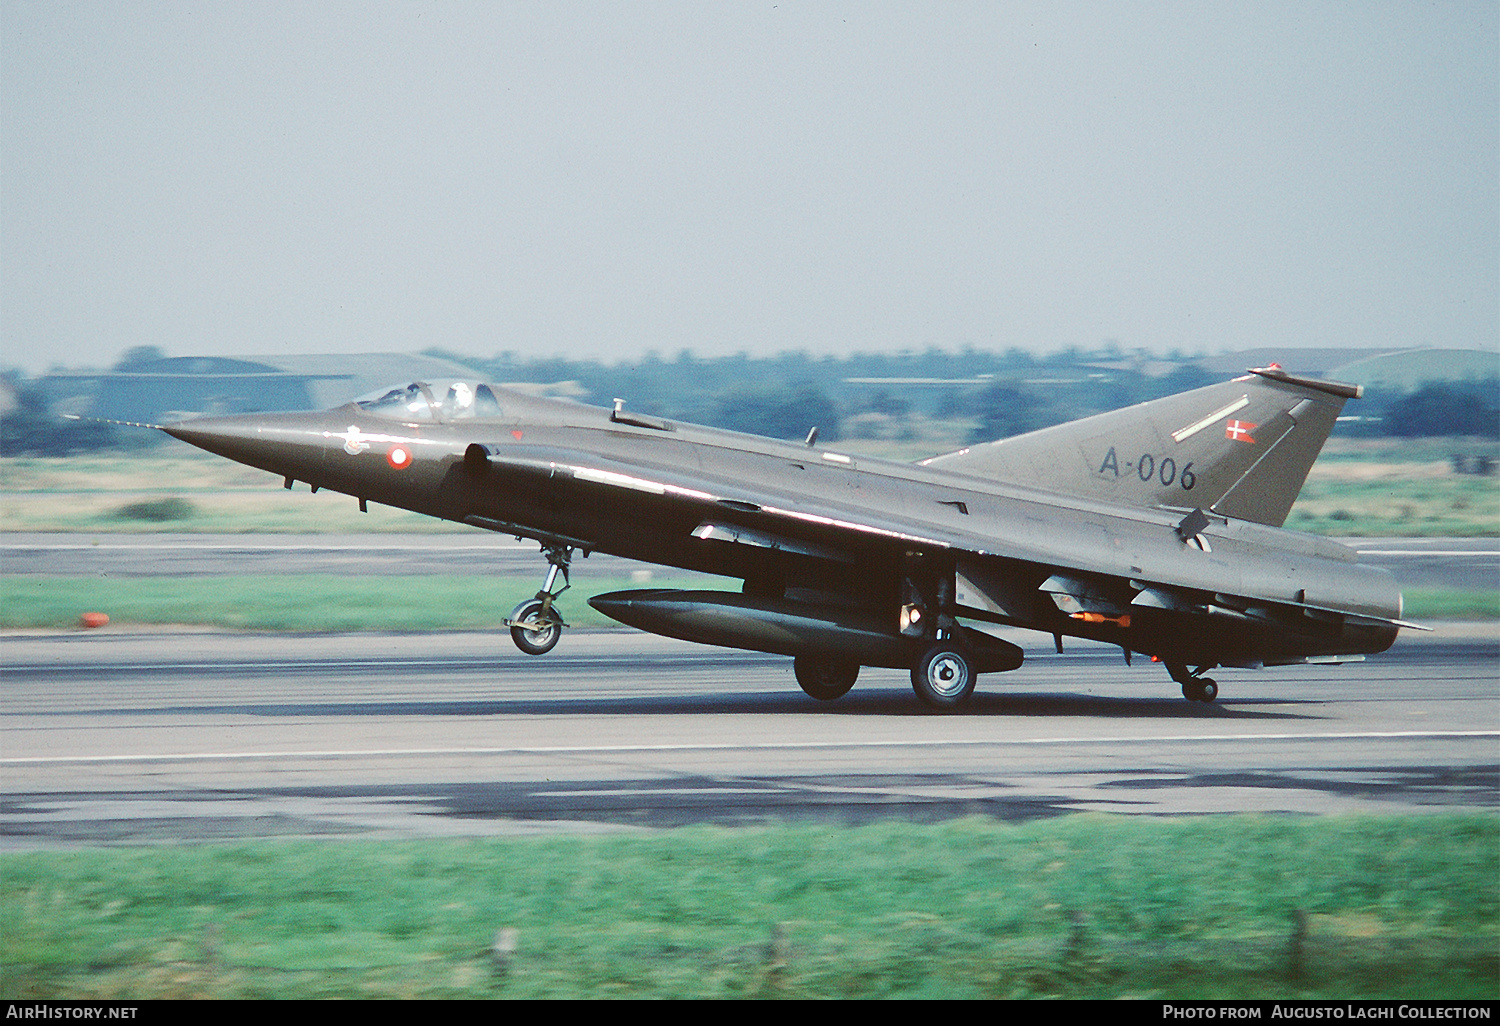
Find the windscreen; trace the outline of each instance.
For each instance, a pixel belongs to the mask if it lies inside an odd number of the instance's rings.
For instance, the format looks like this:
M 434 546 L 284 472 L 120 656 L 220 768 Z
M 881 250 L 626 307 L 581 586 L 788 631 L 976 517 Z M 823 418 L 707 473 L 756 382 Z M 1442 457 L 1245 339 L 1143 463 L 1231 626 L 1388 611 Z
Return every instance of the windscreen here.
M 434 386 L 422 381 L 375 391 L 355 400 L 356 406 L 373 415 L 408 421 L 441 421 L 500 418 L 504 413 L 492 389 L 487 384 L 465 381 L 456 381 L 444 386 Z

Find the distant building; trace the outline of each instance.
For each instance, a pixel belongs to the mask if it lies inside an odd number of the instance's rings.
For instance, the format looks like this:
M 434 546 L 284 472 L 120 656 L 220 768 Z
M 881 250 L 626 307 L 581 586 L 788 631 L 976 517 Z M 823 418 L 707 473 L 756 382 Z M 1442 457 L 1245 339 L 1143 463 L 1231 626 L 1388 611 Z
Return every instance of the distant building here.
M 1352 360 L 1332 369 L 1329 377 L 1394 392 L 1412 391 L 1429 382 L 1480 382 L 1500 378 L 1500 352 L 1464 349 L 1420 349 L 1393 352 Z
M 233 359 L 217 357 L 169 357 L 137 364 L 125 371 L 57 372 L 39 380 L 56 411 L 127 421 L 160 423 L 192 416 L 331 408 L 378 389 L 414 381 L 471 380 L 484 377 L 476 369 L 445 359 L 421 355 L 378 353 L 350 355 L 256 356 Z

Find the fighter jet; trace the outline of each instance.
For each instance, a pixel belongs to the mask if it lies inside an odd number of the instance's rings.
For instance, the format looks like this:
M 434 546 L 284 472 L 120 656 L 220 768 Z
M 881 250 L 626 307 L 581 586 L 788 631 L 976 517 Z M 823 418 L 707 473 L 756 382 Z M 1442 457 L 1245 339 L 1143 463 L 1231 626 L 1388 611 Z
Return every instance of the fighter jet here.
M 558 603 L 574 556 L 595 551 L 739 580 L 737 590 L 628 590 L 594 596 L 590 605 L 624 624 L 673 638 L 790 656 L 801 689 L 825 702 L 846 694 L 865 666 L 909 669 L 916 696 L 935 710 L 955 710 L 971 698 L 978 674 L 1015 670 L 1024 650 L 975 625 L 1008 625 L 1051 634 L 1060 653 L 1064 637 L 1093 639 L 1160 663 L 1190 701 L 1214 701 L 1213 668 L 1352 661 L 1388 649 L 1403 626 L 1401 594 L 1389 572 L 1360 564 L 1351 548 L 1281 528 L 1342 407 L 1360 387 L 1290 375 L 1274 364 L 1220 384 L 912 463 L 881 460 L 820 444 L 814 427 L 800 444 L 676 422 L 627 410 L 542 399 L 474 381 L 406 384 L 324 412 L 206 417 L 155 427 L 203 449 L 311 486 L 424 514 L 538 542 L 547 563 L 545 582 L 505 620 L 519 649 L 537 656 L 554 648 L 565 626 Z

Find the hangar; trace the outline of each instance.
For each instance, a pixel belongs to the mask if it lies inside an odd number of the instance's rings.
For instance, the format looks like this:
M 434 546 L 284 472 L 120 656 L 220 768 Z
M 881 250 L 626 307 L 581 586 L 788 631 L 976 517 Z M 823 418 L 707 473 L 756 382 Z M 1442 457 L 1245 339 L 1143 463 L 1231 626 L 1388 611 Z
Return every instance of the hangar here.
M 61 371 L 46 376 L 39 381 L 57 412 L 129 421 L 158 423 L 197 415 L 215 415 L 329 408 L 398 381 L 444 378 L 470 379 L 484 376 L 473 368 L 439 357 L 393 353 L 224 357 L 163 357 L 111 371 Z

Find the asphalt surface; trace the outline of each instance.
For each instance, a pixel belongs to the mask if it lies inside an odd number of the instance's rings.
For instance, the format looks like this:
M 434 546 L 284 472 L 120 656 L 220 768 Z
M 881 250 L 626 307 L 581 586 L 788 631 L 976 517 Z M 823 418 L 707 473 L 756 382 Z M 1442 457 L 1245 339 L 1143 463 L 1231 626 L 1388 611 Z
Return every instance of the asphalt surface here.
M 45 534 L 11 533 L 0 536 L 0 573 L 25 575 L 176 576 L 259 573 L 400 574 L 421 573 L 479 573 L 542 578 L 546 567 L 536 544 L 477 531 L 456 534 L 428 535 L 358 535 Z M 1368 539 L 1343 539 L 1361 553 L 1361 561 L 1391 569 L 1403 588 L 1500 589 L 1500 538 Z M 652 568 L 647 564 L 597 554 L 574 562 L 578 580 L 585 585 L 588 575 L 619 576 Z
M 928 821 L 975 813 L 1014 820 L 1091 810 L 1152 815 L 1242 812 L 1405 814 L 1500 807 L 1500 640 L 1494 625 L 1441 625 L 1435 634 L 1402 638 L 1391 652 L 1354 665 L 1215 672 L 1223 693 L 1214 705 L 1185 702 L 1159 666 L 1124 666 L 1117 650 L 1079 643 L 1057 657 L 1048 637 L 1009 631 L 1029 652 L 1025 667 L 985 678 L 964 715 L 926 714 L 902 672 L 867 669 L 853 692 L 835 703 L 817 703 L 797 690 L 787 659 L 701 647 L 626 631 L 569 634 L 548 657 L 524 657 L 502 636 L 480 634 L 279 636 L 205 632 L 9 633 L 0 645 L 0 848 L 20 848 L 295 835 L 397 837 L 639 829 L 700 822 L 739 824 L 812 820 L 855 824 L 889 816 Z

